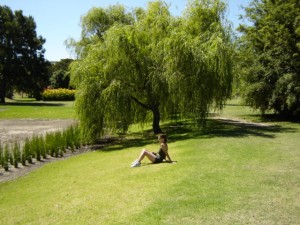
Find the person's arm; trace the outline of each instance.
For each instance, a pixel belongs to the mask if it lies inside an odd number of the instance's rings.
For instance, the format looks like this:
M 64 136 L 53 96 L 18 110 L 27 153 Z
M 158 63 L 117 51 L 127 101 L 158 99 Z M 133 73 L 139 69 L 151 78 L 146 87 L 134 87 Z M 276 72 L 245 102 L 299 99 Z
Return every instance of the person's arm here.
M 172 162 L 172 159 L 170 157 L 168 152 L 166 152 L 166 157 L 168 158 L 169 162 Z
M 164 144 L 162 144 L 161 147 L 163 151 L 164 151 L 169 162 L 172 162 L 172 160 L 168 152 L 168 147 Z

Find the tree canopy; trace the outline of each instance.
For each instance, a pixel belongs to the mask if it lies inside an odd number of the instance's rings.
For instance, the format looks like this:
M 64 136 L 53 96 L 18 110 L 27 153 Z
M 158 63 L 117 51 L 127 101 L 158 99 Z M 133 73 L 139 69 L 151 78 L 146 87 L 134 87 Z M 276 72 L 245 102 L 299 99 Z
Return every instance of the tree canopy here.
M 79 59 L 71 64 L 71 80 L 77 87 L 76 108 L 86 139 L 93 140 L 102 135 L 108 129 L 127 131 L 129 124 L 146 121 L 151 113 L 154 133 L 162 132 L 159 124 L 161 119 L 180 114 L 186 116 L 191 116 L 202 122 L 211 108 L 221 108 L 225 100 L 230 96 L 232 79 L 232 47 L 230 39 L 230 31 L 223 17 L 225 5 L 222 1 L 214 0 L 191 1 L 182 17 L 176 17 L 172 16 L 167 5 L 161 1 L 150 2 L 145 10 L 140 8 L 128 12 L 120 5 L 112 6 L 107 9 L 92 9 L 82 20 L 83 33 L 81 41 L 72 44 L 76 50 Z M 119 16 L 112 16 L 117 11 Z
M 24 16 L 21 10 L 19 11 L 12 12 L 10 8 L 6 6 L 0 6 L 0 102 L 5 104 L 6 93 L 15 89 L 29 93 L 38 98 L 41 90 L 49 81 L 48 72 L 49 63 L 44 58 L 44 52 L 43 45 L 46 41 L 41 36 L 37 36 L 36 31 L 36 25 L 33 17 L 29 16 L 28 17 Z
M 240 41 L 240 56 L 241 58 L 240 73 L 244 83 L 243 87 L 245 100 L 248 104 L 264 113 L 267 110 L 272 110 L 279 114 L 287 116 L 300 116 L 300 2 L 297 0 L 254 0 L 246 9 L 246 18 L 252 23 L 249 25 L 243 25 L 238 28 L 243 34 Z

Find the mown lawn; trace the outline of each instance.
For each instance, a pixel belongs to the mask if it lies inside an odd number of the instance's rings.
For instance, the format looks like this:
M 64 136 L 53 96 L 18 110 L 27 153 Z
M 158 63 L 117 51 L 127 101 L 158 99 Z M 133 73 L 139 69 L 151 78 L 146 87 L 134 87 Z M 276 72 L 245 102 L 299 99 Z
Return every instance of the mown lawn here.
M 171 157 L 179 162 L 175 164 L 164 163 L 156 165 L 145 163 L 140 168 L 130 168 L 130 164 L 144 146 L 156 152 L 157 146 L 155 137 L 150 138 L 133 139 L 136 135 L 131 134 L 124 143 L 57 162 L 48 164 L 24 177 L 0 184 L 0 224 L 169 224 L 298 224 L 300 220 L 300 124 L 289 122 L 265 122 L 266 127 L 253 124 L 244 124 L 226 120 L 210 119 L 205 129 L 199 130 L 185 122 L 165 124 L 164 130 L 169 134 L 169 147 Z M 222 115 L 230 115 L 237 105 L 229 105 Z M 237 112 L 233 118 L 239 117 Z
M 24 98 L 26 99 L 18 98 L 15 100 L 7 100 L 5 105 L 0 105 L 0 119 L 23 119 L 27 118 L 42 119 L 67 119 L 75 117 L 74 102 L 70 101 L 62 102 L 64 101 L 56 102 L 36 101 L 33 99 Z

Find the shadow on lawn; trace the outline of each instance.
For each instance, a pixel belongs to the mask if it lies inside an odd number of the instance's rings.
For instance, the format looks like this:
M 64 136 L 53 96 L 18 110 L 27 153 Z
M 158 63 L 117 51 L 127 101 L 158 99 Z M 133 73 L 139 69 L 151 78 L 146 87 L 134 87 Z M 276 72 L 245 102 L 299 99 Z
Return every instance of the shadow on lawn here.
M 297 129 L 279 126 L 280 125 L 272 125 L 257 123 L 246 122 L 234 120 L 226 119 L 208 119 L 205 126 L 201 128 L 194 126 L 193 123 L 187 121 L 181 122 L 171 122 L 162 126 L 162 130 L 167 134 L 170 143 L 178 141 L 192 138 L 199 139 L 206 138 L 223 137 L 225 138 L 230 137 L 234 137 L 238 138 L 252 136 L 260 137 L 265 138 L 275 138 L 276 134 L 282 132 L 296 132 Z M 125 148 L 134 147 L 143 147 L 150 144 L 157 144 L 157 136 L 152 133 L 152 130 L 148 130 L 144 132 L 143 138 L 140 134 L 133 134 L 127 139 L 120 139 L 114 142 L 114 144 L 107 148 L 104 148 L 103 151 L 110 151 L 121 150 Z
M 300 118 L 296 116 L 288 116 L 282 115 L 270 114 L 266 114 L 264 115 L 253 115 L 249 116 L 254 118 L 253 119 L 258 121 L 265 122 L 287 122 L 296 123 L 300 123 Z
M 297 130 L 293 128 L 284 127 L 277 125 L 272 125 L 257 123 L 246 122 L 234 120 L 226 119 L 208 119 L 205 126 L 202 128 L 190 127 L 190 129 L 185 128 L 176 130 L 168 128 L 168 132 L 173 141 L 186 139 L 191 138 L 204 138 L 225 137 L 223 138 L 230 137 L 238 137 L 236 138 L 252 136 L 267 138 L 275 138 L 276 133 L 285 132 L 296 132 Z
M 126 135 L 121 134 L 118 136 L 110 137 L 98 140 L 91 148 L 95 150 L 108 151 L 116 151 L 121 150 L 125 148 L 138 147 L 143 147 L 150 144 L 154 144 L 157 143 L 157 135 L 153 134 L 152 130 L 145 130 L 147 131 L 143 131 L 143 134 L 139 132 L 138 133 L 134 133 L 124 134 Z
M 41 107 L 46 106 L 64 106 L 64 104 L 63 103 L 59 103 L 53 102 L 54 103 L 45 102 L 29 101 L 20 101 L 16 100 L 13 102 L 7 102 L 4 104 L 2 105 L 6 106 L 4 105 L 11 106 L 37 106 Z

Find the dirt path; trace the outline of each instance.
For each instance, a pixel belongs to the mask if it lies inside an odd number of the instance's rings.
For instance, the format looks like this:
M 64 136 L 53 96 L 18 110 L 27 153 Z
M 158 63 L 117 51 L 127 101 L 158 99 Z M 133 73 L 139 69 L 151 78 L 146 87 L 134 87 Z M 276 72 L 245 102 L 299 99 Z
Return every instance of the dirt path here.
M 234 118 L 220 117 L 216 117 L 218 116 L 214 117 L 214 119 L 216 119 L 222 121 L 226 123 L 229 123 L 239 125 L 244 125 L 256 127 L 268 127 L 272 125 L 269 124 L 253 122 L 249 122 L 249 121 L 238 118 Z
M 2 144 L 7 143 L 20 142 L 26 138 L 35 135 L 40 134 L 44 134 L 47 132 L 55 131 L 56 130 L 63 129 L 72 125 L 73 124 L 75 124 L 75 120 L 71 119 L 65 120 L 60 119 L 52 120 L 29 119 L 14 119 L 12 120 L 0 120 L 0 141 Z

